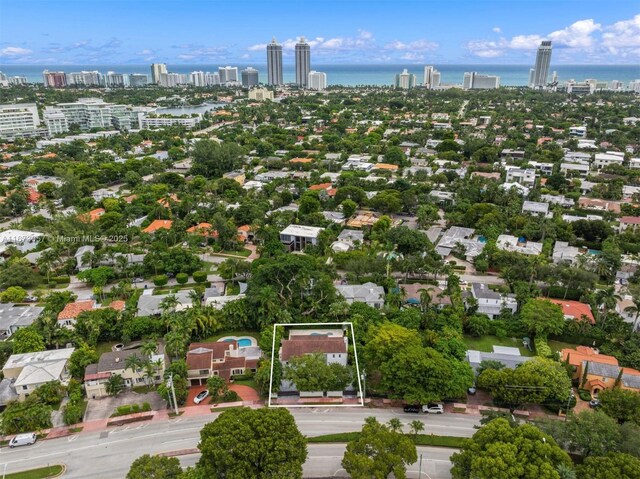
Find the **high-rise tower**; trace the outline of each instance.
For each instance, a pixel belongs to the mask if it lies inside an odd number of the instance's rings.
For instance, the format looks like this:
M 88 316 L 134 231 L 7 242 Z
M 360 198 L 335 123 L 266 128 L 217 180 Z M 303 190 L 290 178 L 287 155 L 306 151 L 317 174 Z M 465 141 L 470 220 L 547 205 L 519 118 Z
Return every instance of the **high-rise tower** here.
M 268 85 L 282 85 L 283 83 L 282 47 L 282 46 L 277 43 L 275 38 L 272 38 L 272 42 L 267 45 L 267 61 Z
M 295 46 L 295 47 L 296 84 L 302 88 L 306 88 L 308 83 L 308 76 L 311 69 L 310 62 L 310 47 L 303 36 Z
M 168 73 L 167 71 L 166 64 L 159 63 L 155 63 L 151 65 L 151 69 L 152 83 L 157 84 L 161 83 L 162 75 L 166 75 Z
M 540 46 L 537 51 L 536 61 L 534 67 L 532 88 L 544 88 L 547 86 L 552 50 L 552 41 L 542 41 Z

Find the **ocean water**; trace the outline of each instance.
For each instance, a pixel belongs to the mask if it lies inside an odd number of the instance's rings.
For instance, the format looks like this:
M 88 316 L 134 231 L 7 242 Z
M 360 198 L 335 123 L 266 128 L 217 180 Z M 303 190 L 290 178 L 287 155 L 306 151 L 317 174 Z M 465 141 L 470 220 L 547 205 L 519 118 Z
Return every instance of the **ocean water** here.
M 405 68 L 410 72 L 416 74 L 418 83 L 421 84 L 423 79 L 423 65 L 399 64 L 352 65 L 334 64 L 330 65 L 312 64 L 312 69 L 326 73 L 328 84 L 351 86 L 364 85 L 393 86 L 395 75 Z M 441 82 L 449 84 L 462 84 L 464 72 L 473 71 L 483 74 L 499 75 L 503 86 L 527 86 L 530 65 L 459 65 L 445 64 L 435 66 L 441 73 Z M 559 81 L 594 79 L 601 81 L 620 80 L 626 85 L 633 80 L 640 79 L 640 65 L 551 65 L 551 71 L 557 71 Z M 42 70 L 71 72 L 85 70 L 97 70 L 103 73 L 110 71 L 121 73 L 144 73 L 150 77 L 150 65 L 4 65 L 0 65 L 0 71 L 10 76 L 24 76 L 31 82 L 42 82 Z M 219 65 L 209 64 L 192 64 L 174 65 L 168 64 L 168 70 L 177 73 L 189 73 L 193 71 L 217 71 Z M 249 65 L 259 70 L 260 82 L 267 82 L 266 64 L 233 64 L 241 70 Z M 284 83 L 295 82 L 294 65 L 283 65 Z

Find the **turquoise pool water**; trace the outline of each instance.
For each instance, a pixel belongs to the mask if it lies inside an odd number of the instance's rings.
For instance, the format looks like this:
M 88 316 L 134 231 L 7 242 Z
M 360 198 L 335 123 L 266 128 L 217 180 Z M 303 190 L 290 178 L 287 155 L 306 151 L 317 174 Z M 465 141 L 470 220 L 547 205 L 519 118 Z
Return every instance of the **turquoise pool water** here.
M 253 342 L 251 338 L 245 338 L 247 337 L 243 338 L 239 338 L 237 339 L 238 347 L 247 347 L 252 346 Z M 230 342 L 235 340 L 231 338 L 227 338 L 222 341 L 226 342 Z

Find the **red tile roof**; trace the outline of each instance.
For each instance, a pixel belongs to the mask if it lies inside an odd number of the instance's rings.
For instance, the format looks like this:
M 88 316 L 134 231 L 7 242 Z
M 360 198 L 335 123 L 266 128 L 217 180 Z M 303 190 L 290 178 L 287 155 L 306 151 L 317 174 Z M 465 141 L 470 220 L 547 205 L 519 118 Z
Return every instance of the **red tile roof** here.
M 620 222 L 626 224 L 640 224 L 640 217 L 636 216 L 623 216 L 620 218 Z
M 330 183 L 321 183 L 323 184 L 318 184 L 310 186 L 309 189 L 309 190 L 316 191 L 327 190 L 331 188 L 332 184 Z
M 309 336 L 302 335 L 298 336 L 293 336 L 291 339 L 282 341 L 281 359 L 286 362 L 292 357 L 297 356 L 301 356 L 306 354 L 319 353 L 329 354 L 334 353 L 346 353 L 347 347 L 344 338 L 326 337 L 320 338 L 316 336 Z
M 562 360 L 565 361 L 569 358 L 569 363 L 574 366 L 580 366 L 585 361 L 589 361 L 591 362 L 617 366 L 618 362 L 615 357 L 602 354 L 600 354 L 592 348 L 587 346 L 578 346 L 574 349 L 565 348 L 561 352 Z
M 171 229 L 172 224 L 172 220 L 154 220 L 151 224 L 144 229 L 143 232 L 148 233 L 152 233 L 158 230 L 163 229 Z
M 590 306 L 586 304 L 576 301 L 553 299 L 549 299 L 552 303 L 556 304 L 562 308 L 563 313 L 565 316 L 577 319 L 581 319 L 585 317 L 593 324 L 595 323 L 595 319 L 592 313 Z
M 84 300 L 82 301 L 77 301 L 72 303 L 68 303 L 64 308 L 58 315 L 58 320 L 61 321 L 69 319 L 76 319 L 82 312 L 94 310 L 95 306 L 95 300 Z
M 108 307 L 117 311 L 122 311 L 125 309 L 125 305 L 126 305 L 125 301 L 120 300 L 116 300 L 111 302 Z
M 187 229 L 186 232 L 215 238 L 219 237 L 217 231 L 213 230 L 213 226 L 210 223 L 202 222 Z

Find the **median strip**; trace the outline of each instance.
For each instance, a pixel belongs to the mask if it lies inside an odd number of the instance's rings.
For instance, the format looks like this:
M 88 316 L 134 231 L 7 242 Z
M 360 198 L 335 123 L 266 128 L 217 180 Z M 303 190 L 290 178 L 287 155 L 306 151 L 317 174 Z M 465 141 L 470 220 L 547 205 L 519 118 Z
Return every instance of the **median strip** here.
M 433 435 L 434 434 L 405 434 L 413 439 L 415 444 L 421 446 L 445 447 L 452 448 L 461 448 L 464 444 L 466 439 L 461 437 Z M 306 438 L 307 443 L 347 443 L 359 438 L 361 432 L 350 432 L 346 433 L 339 433 L 316 436 Z

